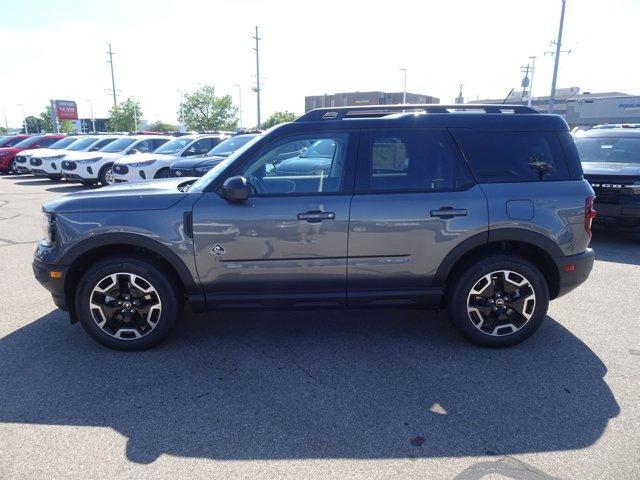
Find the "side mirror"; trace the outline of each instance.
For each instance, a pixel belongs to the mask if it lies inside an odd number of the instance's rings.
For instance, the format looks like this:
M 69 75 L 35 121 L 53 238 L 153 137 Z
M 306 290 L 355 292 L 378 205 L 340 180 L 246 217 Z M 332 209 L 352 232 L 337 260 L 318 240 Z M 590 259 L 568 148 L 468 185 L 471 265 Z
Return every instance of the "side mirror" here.
M 245 201 L 249 198 L 250 189 L 245 177 L 241 176 L 234 176 L 225 180 L 222 189 L 222 196 L 230 202 L 240 202 Z
M 131 155 L 140 153 L 141 152 L 137 149 L 133 149 L 129 151 L 128 154 Z

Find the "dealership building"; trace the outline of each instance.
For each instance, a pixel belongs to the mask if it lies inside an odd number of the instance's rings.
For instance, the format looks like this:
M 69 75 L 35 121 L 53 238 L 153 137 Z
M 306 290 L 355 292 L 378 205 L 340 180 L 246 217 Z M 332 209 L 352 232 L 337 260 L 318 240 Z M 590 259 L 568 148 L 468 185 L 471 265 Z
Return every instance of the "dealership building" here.
M 640 123 L 640 96 L 632 95 L 620 92 L 581 92 L 579 87 L 557 89 L 553 113 L 563 116 L 571 127 L 591 127 L 598 124 L 611 123 Z M 515 92 L 506 99 L 491 99 L 477 100 L 469 103 L 496 103 L 527 104 L 527 99 L 522 97 L 522 92 Z M 544 113 L 548 112 L 549 96 L 537 97 L 532 99 L 532 106 Z
M 318 108 L 326 108 L 346 106 L 381 105 L 403 104 L 403 92 L 393 92 L 369 91 L 367 92 L 353 92 L 329 94 L 305 97 L 305 112 Z M 432 96 L 406 92 L 406 103 L 415 104 L 440 103 L 440 99 Z

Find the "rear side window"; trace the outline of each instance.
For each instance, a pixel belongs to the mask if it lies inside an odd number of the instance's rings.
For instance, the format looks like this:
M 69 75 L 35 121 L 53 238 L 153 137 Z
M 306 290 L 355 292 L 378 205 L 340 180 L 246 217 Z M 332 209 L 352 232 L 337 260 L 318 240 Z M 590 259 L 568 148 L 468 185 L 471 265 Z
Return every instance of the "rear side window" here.
M 421 192 L 459 190 L 468 188 L 473 182 L 466 165 L 446 131 L 427 130 L 376 131 L 365 134 L 365 153 L 361 158 L 357 176 L 357 191 L 361 193 L 374 192 Z
M 506 132 L 502 131 L 482 132 L 475 132 L 459 129 L 454 134 L 468 160 L 476 176 L 481 183 L 503 183 L 570 180 L 572 177 L 567 166 L 559 139 L 555 132 L 538 131 L 534 132 Z

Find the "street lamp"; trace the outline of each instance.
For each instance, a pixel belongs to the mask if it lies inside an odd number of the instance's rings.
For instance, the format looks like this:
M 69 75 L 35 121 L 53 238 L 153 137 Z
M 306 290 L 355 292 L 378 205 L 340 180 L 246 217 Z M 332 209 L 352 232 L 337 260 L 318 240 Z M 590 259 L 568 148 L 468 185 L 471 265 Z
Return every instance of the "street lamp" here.
M 18 104 L 16 105 L 22 108 L 23 121 L 23 125 L 25 133 L 26 134 L 28 134 L 28 124 L 27 126 L 25 111 L 24 104 Z
M 406 95 L 407 75 L 407 68 L 400 68 L 399 71 L 403 71 L 404 73 L 404 77 L 403 96 L 402 103 L 405 104 L 406 104 Z
M 176 92 L 179 93 L 180 97 L 179 112 L 180 110 L 180 132 L 185 134 L 186 130 L 186 126 L 184 118 L 183 101 L 184 97 L 182 89 L 176 89 Z
M 96 132 L 95 125 L 95 119 L 93 109 L 92 100 L 90 99 L 85 100 L 89 103 L 90 107 L 91 116 L 92 124 L 92 133 L 94 133 Z
M 239 84 L 234 84 L 233 86 L 238 88 L 239 106 L 239 128 L 242 129 L 242 94 L 241 85 Z

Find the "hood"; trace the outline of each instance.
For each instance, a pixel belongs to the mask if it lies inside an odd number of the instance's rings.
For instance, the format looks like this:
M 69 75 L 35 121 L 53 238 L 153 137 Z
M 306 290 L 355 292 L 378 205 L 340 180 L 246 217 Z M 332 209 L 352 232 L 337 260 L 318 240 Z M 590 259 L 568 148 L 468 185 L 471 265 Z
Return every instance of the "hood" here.
M 111 153 L 96 151 L 91 152 L 73 152 L 68 155 L 66 159 L 71 161 L 86 160 L 100 158 L 115 161 L 124 155 L 120 152 L 115 153 Z M 71 158 L 72 153 L 76 153 L 72 156 Z
M 222 156 L 212 156 L 210 157 L 191 157 L 179 160 L 175 162 L 171 165 L 172 168 L 181 169 L 190 169 L 198 167 L 209 166 L 213 166 L 228 157 Z
M 177 157 L 174 155 L 163 154 L 147 153 L 139 153 L 139 154 L 123 156 L 117 160 L 117 163 L 123 165 L 128 165 L 146 161 L 151 160 L 171 161 Z
M 184 199 L 189 194 L 181 191 L 181 187 L 196 180 L 194 179 L 187 181 L 183 179 L 169 178 L 167 179 L 158 179 L 151 181 L 118 184 L 97 189 L 83 190 L 60 197 L 44 205 L 42 209 L 56 213 L 124 211 L 159 210 L 169 208 Z
M 57 149 L 43 148 L 38 149 L 32 149 L 21 152 L 22 155 L 31 156 L 38 158 L 43 158 L 53 156 L 60 156 L 66 153 L 64 150 Z
M 0 155 L 4 154 L 5 153 L 17 153 L 23 151 L 23 149 L 12 147 L 3 147 L 1 148 L 0 149 Z
M 630 176 L 636 176 L 640 177 L 640 163 L 626 163 L 604 162 L 583 162 L 582 164 L 583 170 L 585 175 L 607 175 Z

